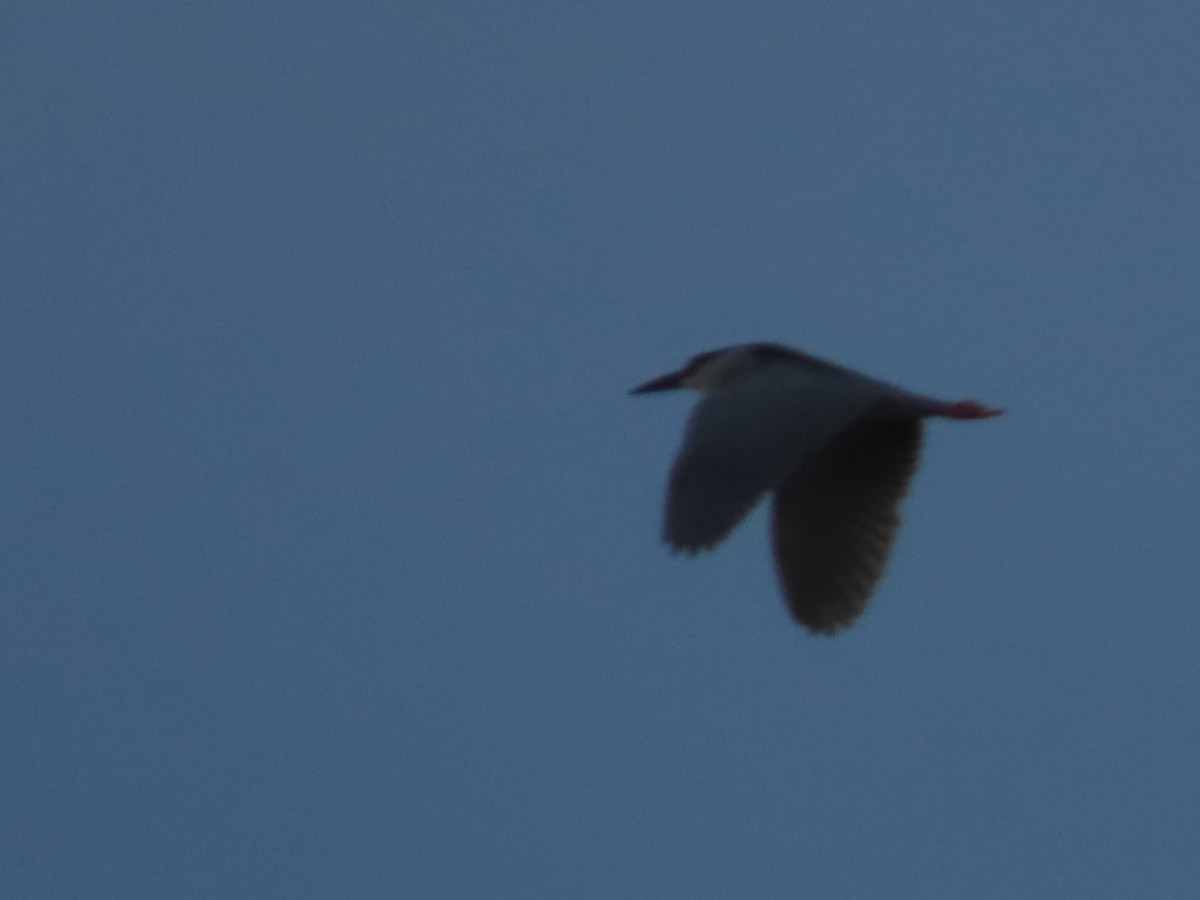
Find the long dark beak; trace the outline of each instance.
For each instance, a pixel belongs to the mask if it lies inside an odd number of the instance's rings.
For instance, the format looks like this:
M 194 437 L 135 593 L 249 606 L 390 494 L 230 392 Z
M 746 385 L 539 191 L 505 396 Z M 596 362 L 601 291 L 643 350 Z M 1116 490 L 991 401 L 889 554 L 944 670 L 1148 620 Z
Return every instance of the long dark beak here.
M 682 388 L 682 372 L 674 372 L 653 379 L 629 391 L 631 395 L 665 391 Z

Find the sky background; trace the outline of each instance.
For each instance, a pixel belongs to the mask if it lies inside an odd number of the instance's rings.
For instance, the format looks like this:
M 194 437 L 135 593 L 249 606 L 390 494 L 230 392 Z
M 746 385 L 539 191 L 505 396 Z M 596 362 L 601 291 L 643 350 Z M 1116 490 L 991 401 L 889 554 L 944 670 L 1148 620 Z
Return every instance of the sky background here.
M 1200 6 L 1192 2 L 500 3 L 10 3 L 0 13 L 0 547 L 0 868 L 12 898 L 1185 897 L 1200 879 L 1200 487 L 1196 476 L 1200 245 Z M 713 555 L 673 557 L 658 540 L 663 484 L 692 399 L 625 393 L 701 351 L 754 338 L 789 343 L 924 392 L 1007 406 L 1003 419 L 932 425 L 891 565 L 866 615 L 836 639 L 813 637 L 791 623 L 776 588 L 761 509 Z

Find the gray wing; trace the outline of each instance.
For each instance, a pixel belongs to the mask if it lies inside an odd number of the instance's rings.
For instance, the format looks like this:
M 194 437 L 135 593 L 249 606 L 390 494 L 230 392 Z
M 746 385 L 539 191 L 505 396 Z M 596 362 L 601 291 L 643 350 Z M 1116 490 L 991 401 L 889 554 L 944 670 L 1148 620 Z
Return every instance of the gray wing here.
M 753 509 L 763 494 L 782 483 L 814 452 L 879 398 L 879 389 L 870 382 L 821 373 L 756 379 L 706 395 L 692 414 L 682 446 L 669 478 L 663 537 L 674 549 L 694 552 L 717 545 Z
M 779 579 L 793 617 L 813 631 L 831 633 L 851 623 L 862 612 L 884 570 L 900 520 L 898 506 L 918 465 L 923 423 L 915 417 L 865 419 L 840 434 L 776 490 L 772 520 L 773 548 Z

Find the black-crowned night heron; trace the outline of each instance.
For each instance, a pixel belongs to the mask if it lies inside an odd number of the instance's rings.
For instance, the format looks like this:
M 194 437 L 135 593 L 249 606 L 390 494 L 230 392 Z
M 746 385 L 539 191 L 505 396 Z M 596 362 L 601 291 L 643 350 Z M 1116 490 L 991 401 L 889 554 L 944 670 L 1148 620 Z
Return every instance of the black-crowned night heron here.
M 913 393 L 793 349 L 770 343 L 751 343 L 699 354 L 681 369 L 632 389 L 632 395 L 691 387 L 704 395 L 693 412 L 667 488 L 663 538 L 674 549 L 692 554 L 716 546 L 749 513 L 766 491 L 774 491 L 771 525 L 774 557 L 781 586 L 793 617 L 814 632 L 831 633 L 852 623 L 864 608 L 882 574 L 900 521 L 898 506 L 918 465 L 923 418 L 980 419 L 1002 413 L 972 400 L 948 402 Z

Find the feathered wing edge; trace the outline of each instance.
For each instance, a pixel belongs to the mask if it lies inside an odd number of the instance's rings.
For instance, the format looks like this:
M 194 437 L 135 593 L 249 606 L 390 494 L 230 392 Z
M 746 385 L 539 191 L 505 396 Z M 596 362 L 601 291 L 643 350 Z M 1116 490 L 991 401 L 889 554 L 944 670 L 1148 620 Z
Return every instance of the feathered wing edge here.
M 831 633 L 852 623 L 861 614 L 884 570 L 900 521 L 899 505 L 917 468 L 922 438 L 922 421 L 917 417 L 868 418 L 850 427 L 810 457 L 775 492 L 772 516 L 772 542 L 778 576 L 792 616 L 814 632 Z

